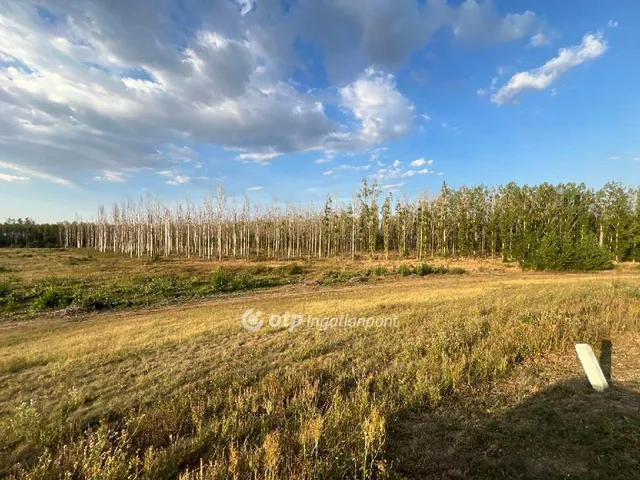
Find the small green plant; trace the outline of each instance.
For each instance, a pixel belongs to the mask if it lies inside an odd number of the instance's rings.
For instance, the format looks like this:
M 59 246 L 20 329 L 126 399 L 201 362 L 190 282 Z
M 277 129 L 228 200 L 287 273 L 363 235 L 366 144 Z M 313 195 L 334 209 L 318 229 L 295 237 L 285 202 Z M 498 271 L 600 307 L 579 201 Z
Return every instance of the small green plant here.
M 94 311 L 100 311 L 114 308 L 119 304 L 115 299 L 111 297 L 110 292 L 104 289 L 90 289 L 89 291 L 80 293 L 79 295 L 74 295 L 74 300 L 73 304 L 85 310 Z
M 288 273 L 292 275 L 298 275 L 303 273 L 303 269 L 302 266 L 296 263 L 295 263 L 288 265 Z
M 407 276 L 413 273 L 413 271 L 412 267 L 405 264 L 402 264 L 397 268 L 396 273 L 397 273 L 403 276 Z
M 231 290 L 240 290 L 249 289 L 255 287 L 256 282 L 252 275 L 248 271 L 244 270 L 235 275 L 231 284 Z
M 448 273 L 456 275 L 466 274 L 467 272 L 466 270 L 460 267 L 455 267 L 453 268 L 448 270 Z
M 0 304 L 4 303 L 8 301 L 11 295 L 12 291 L 11 285 L 8 282 L 4 281 L 0 283 Z
M 224 292 L 229 291 L 232 284 L 232 279 L 230 275 L 225 271 L 221 269 L 216 269 L 213 273 L 211 277 L 211 285 L 213 288 L 214 292 Z
M 387 274 L 388 273 L 388 269 L 386 267 L 379 265 L 373 269 L 373 271 L 374 275 L 378 276 L 382 276 Z
M 69 289 L 62 285 L 52 283 L 48 285 L 38 294 L 33 302 L 32 307 L 36 310 L 40 310 L 66 307 L 72 303 L 73 297 Z
M 419 265 L 416 268 L 416 274 L 422 276 L 434 273 L 434 267 L 428 264 L 424 263 Z

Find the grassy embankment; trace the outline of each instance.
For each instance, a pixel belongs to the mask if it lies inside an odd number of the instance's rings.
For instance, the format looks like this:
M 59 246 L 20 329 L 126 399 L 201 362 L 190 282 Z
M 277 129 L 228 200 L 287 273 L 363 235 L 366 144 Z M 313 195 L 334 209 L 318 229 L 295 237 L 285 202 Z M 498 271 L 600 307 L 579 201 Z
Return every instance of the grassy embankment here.
M 0 324 L 0 474 L 39 478 L 188 478 L 550 478 L 570 475 L 582 478 L 632 478 L 637 475 L 640 438 L 640 409 L 637 367 L 640 302 L 640 277 L 631 270 L 590 274 L 483 274 L 407 278 L 392 276 L 378 282 L 338 286 L 300 285 L 207 300 L 199 303 L 67 318 L 47 318 Z M 239 318 L 249 308 L 269 313 L 291 312 L 319 316 L 399 316 L 397 328 L 275 329 L 266 326 L 254 333 L 243 329 Z M 578 340 L 597 345 L 600 338 L 613 338 L 615 355 L 622 344 L 632 362 L 614 363 L 614 379 L 626 374 L 606 395 L 594 396 L 583 383 L 566 380 L 580 374 L 571 351 Z M 121 259 L 109 270 L 86 275 L 135 275 L 128 262 L 143 276 L 156 266 Z

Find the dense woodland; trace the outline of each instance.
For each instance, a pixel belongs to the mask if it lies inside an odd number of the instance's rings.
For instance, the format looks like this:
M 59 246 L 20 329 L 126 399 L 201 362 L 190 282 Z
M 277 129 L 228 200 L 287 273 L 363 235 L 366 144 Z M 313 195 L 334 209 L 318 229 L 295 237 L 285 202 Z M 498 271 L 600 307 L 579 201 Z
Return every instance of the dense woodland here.
M 55 247 L 60 246 L 62 242 L 61 237 L 62 230 L 60 224 L 37 224 L 30 218 L 21 219 L 9 219 L 4 223 L 0 223 L 0 247 Z
M 200 205 L 186 201 L 170 207 L 149 196 L 136 202 L 128 200 L 107 210 L 101 206 L 96 220 L 65 222 L 56 227 L 15 222 L 3 224 L 1 245 L 40 245 L 54 242 L 63 247 L 86 247 L 140 257 L 179 256 L 219 259 L 293 259 L 337 257 L 353 258 L 397 256 L 422 259 L 439 256 L 501 257 L 506 260 L 519 260 L 524 267 L 544 269 L 578 269 L 601 268 L 613 260 L 640 260 L 640 188 L 629 188 L 617 183 L 609 183 L 599 190 L 589 189 L 583 184 L 520 186 L 513 183 L 495 188 L 480 187 L 450 189 L 445 182 L 436 197 L 423 195 L 413 200 L 384 195 L 380 186 L 363 181 L 361 189 L 348 202 L 336 201 L 328 195 L 323 205 L 300 206 L 289 204 L 256 205 L 245 198 L 243 202 L 228 201 L 221 186 Z

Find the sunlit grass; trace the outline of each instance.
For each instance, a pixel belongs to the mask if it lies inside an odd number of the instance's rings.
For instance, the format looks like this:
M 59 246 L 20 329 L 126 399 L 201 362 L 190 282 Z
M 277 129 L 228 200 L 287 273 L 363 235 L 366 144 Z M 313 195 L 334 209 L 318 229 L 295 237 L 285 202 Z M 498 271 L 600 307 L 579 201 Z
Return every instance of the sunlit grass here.
M 631 274 L 612 272 L 588 275 L 558 275 L 536 274 L 400 277 L 378 283 L 324 287 L 281 289 L 221 298 L 204 303 L 133 312 L 127 311 L 70 319 L 34 320 L 0 327 L 0 389 L 1 473 L 36 478 L 58 478 L 68 474 L 82 478 L 272 478 L 394 478 L 395 467 L 386 452 L 389 428 L 401 412 L 412 408 L 436 408 L 443 400 L 507 376 L 515 366 L 541 353 L 568 350 L 575 341 L 594 342 L 602 337 L 638 329 L 640 306 L 640 280 Z M 303 326 L 291 332 L 266 326 L 254 333 L 242 329 L 241 316 L 249 308 L 269 314 L 286 312 L 319 316 L 399 316 L 398 328 L 336 328 L 323 331 Z

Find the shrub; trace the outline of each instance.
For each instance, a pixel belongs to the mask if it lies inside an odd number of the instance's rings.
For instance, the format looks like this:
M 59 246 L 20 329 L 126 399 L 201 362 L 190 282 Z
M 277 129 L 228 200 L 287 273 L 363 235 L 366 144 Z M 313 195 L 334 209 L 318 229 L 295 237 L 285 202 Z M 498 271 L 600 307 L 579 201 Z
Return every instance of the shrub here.
M 418 265 L 415 270 L 415 273 L 422 276 L 427 275 L 433 273 L 434 269 L 431 265 L 425 263 Z
M 257 284 L 254 278 L 249 271 L 243 270 L 234 276 L 231 286 L 231 290 L 240 290 L 253 288 Z
M 296 263 L 294 263 L 288 266 L 288 273 L 292 275 L 298 275 L 303 273 L 303 267 Z
M 10 301 L 12 290 L 11 285 L 7 282 L 0 282 L 0 304 L 6 303 Z
M 543 237 L 541 241 L 520 260 L 521 268 L 540 270 L 560 271 L 567 270 L 600 270 L 613 268 L 612 255 L 600 247 L 595 236 L 591 235 L 576 241 L 569 237 L 561 237 L 555 233 L 549 233 Z
M 379 265 L 374 268 L 373 273 L 378 276 L 386 275 L 388 273 L 388 269 L 386 267 Z
M 231 276 L 228 273 L 221 269 L 218 269 L 213 272 L 211 279 L 211 284 L 213 288 L 214 292 L 222 292 L 229 291 L 231 286 L 232 280 Z
M 33 308 L 39 310 L 53 308 L 62 308 L 66 307 L 72 303 L 73 298 L 69 290 L 63 286 L 51 283 L 47 286 L 38 294 L 33 303 Z
M 110 292 L 104 289 L 93 289 L 86 291 L 82 290 L 78 292 L 74 296 L 73 304 L 87 310 L 94 311 L 108 310 L 114 308 L 118 305 L 118 301 L 110 296 Z
M 413 269 L 409 266 L 405 264 L 401 264 L 397 269 L 396 272 L 401 275 L 403 276 L 407 276 L 411 274 Z

